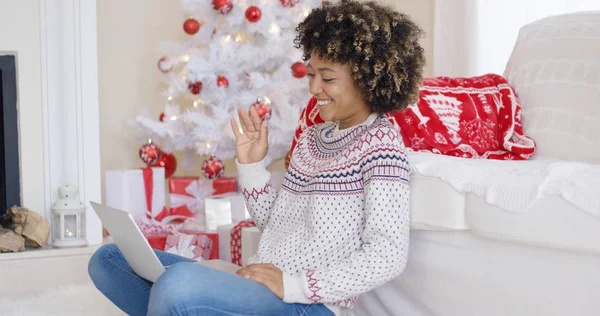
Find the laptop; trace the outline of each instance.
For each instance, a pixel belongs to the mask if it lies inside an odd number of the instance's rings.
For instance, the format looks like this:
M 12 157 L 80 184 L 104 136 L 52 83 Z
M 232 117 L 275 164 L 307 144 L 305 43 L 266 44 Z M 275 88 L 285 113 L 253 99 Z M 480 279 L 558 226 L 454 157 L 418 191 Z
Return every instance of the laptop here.
M 141 231 L 130 213 L 94 202 L 89 202 L 100 219 L 127 262 L 136 274 L 151 282 L 155 282 L 167 267 L 163 266 L 156 254 Z M 231 263 L 221 260 L 208 260 L 197 262 L 214 269 L 230 273 L 235 273 L 240 267 Z

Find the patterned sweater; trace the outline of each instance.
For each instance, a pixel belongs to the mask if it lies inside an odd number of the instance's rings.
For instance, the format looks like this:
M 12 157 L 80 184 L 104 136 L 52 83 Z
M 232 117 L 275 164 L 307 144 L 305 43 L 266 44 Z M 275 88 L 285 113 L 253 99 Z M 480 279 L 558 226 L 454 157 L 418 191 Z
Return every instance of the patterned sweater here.
M 328 122 L 310 127 L 302 134 L 295 149 L 280 192 L 272 188 L 269 173 L 262 162 L 251 164 L 238 164 L 239 182 L 246 199 L 249 212 L 262 233 L 257 253 L 249 259 L 249 263 L 272 263 L 284 272 L 284 301 L 288 303 L 323 303 L 337 315 L 351 315 L 353 306 L 358 296 L 395 278 L 403 271 L 407 261 L 410 217 L 409 210 L 409 167 L 399 133 L 385 117 L 372 114 L 363 124 L 339 131 L 338 123 Z

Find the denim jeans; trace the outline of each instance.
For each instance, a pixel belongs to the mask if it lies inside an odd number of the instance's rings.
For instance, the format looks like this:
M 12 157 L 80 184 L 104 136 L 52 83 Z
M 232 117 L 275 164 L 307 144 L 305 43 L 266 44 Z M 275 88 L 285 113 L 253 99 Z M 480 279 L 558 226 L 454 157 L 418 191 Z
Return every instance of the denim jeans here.
M 302 315 L 329 316 L 334 314 L 322 304 L 307 305 L 303 304 L 289 304 L 284 302 L 263 285 L 236 275 L 220 271 L 198 264 L 187 258 L 160 251 L 155 251 L 163 266 L 169 266 L 154 284 L 138 276 L 127 263 L 115 244 L 103 245 L 90 259 L 88 270 L 91 278 L 97 288 L 111 301 L 128 315 L 267 315 L 280 315 L 287 316 Z

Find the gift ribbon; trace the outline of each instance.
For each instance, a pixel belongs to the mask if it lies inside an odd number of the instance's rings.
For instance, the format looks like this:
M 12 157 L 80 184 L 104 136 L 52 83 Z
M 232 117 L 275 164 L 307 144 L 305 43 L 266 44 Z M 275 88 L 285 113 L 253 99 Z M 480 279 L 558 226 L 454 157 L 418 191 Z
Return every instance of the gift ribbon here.
M 153 172 L 151 168 L 144 168 L 142 169 L 143 173 L 143 177 L 145 193 L 146 200 L 147 210 L 146 214 L 148 218 L 152 218 L 152 210 L 153 188 Z
M 158 235 L 166 233 L 176 234 L 179 225 L 168 225 L 167 223 L 180 218 L 186 218 L 181 216 L 169 216 L 169 211 L 164 205 L 162 209 L 155 217 L 152 213 L 153 189 L 153 173 L 152 168 L 142 168 L 146 205 L 146 217 L 141 219 L 137 224 L 144 235 Z
M 177 234 L 181 233 L 188 234 L 203 233 L 203 224 L 198 222 L 195 218 L 189 218 L 181 216 L 168 216 L 159 221 L 147 218 L 142 218 L 138 223 L 139 228 L 145 236 L 152 235 L 173 234 Z M 167 224 L 176 219 L 185 219 L 183 223 L 171 224 Z
M 184 194 L 170 193 L 170 208 L 177 208 L 182 206 L 186 206 L 191 213 L 196 214 L 204 208 L 205 198 L 213 195 L 215 191 L 212 185 L 209 181 L 195 180 L 191 182 L 186 186 L 185 191 L 188 195 Z
M 241 258 L 241 249 L 242 245 L 241 240 L 241 233 L 243 228 L 252 227 L 256 226 L 253 220 L 247 219 L 240 222 L 233 227 L 230 234 L 231 240 L 230 238 L 230 243 L 231 259 L 233 264 L 240 266 L 242 265 Z
M 138 226 L 144 235 L 144 236 L 148 236 L 168 234 L 173 234 L 177 233 L 179 228 L 177 224 L 167 224 L 151 219 L 143 218 L 137 222 Z
M 153 189 L 153 172 L 151 168 L 142 168 L 144 185 L 147 209 L 146 212 L 146 217 L 149 219 L 153 219 L 157 221 L 160 221 L 165 218 L 168 214 L 168 209 L 163 206 L 161 212 L 155 216 L 153 216 L 152 211 Z
M 169 235 L 166 242 L 165 251 L 171 253 L 188 258 L 196 260 L 209 260 L 212 244 L 212 240 L 208 236 L 202 235 L 203 236 L 185 234 Z

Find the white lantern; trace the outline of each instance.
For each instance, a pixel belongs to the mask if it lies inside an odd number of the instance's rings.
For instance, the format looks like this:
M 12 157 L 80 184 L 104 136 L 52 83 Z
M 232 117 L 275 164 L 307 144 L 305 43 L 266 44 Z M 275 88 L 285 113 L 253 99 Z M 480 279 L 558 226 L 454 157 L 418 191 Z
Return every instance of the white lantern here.
M 59 199 L 52 205 L 53 219 L 53 246 L 60 247 L 66 247 L 83 246 L 87 245 L 86 234 L 86 223 L 85 216 L 86 208 L 83 203 L 79 201 L 78 192 L 78 188 L 73 185 L 63 185 L 59 190 Z

